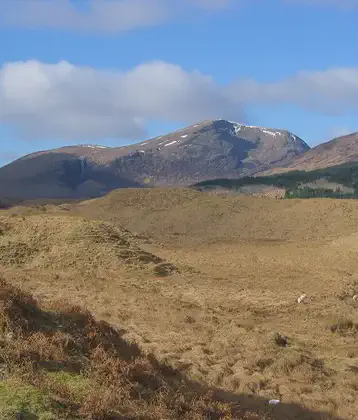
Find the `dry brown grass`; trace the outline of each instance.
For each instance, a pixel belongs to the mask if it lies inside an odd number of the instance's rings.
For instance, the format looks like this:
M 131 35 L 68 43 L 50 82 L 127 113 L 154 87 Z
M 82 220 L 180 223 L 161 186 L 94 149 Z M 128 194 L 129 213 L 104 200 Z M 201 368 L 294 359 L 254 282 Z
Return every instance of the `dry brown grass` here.
M 195 381 L 239 395 L 241 407 L 251 408 L 278 397 L 288 409 L 282 418 L 310 419 L 317 412 L 328 412 L 344 419 L 355 420 L 358 409 L 357 387 L 358 356 L 356 328 L 358 303 L 351 298 L 358 293 L 358 202 L 339 200 L 276 200 L 247 197 L 218 197 L 187 190 L 160 190 L 131 190 L 115 192 L 106 197 L 74 205 L 47 206 L 39 215 L 37 209 L 13 209 L 3 212 L 1 246 L 7 245 L 7 254 L 18 260 L 19 264 L 7 263 L 8 259 L 2 259 L 2 273 L 9 282 L 20 285 L 44 301 L 52 301 L 54 297 L 87 307 L 99 318 L 124 328 L 126 340 L 135 341 L 145 353 L 153 353 L 158 360 L 171 366 Z M 106 229 L 117 232 L 129 243 L 130 249 L 159 257 L 163 263 L 144 262 L 138 257 L 127 262 L 119 256 L 122 248 Z M 162 277 L 157 275 L 156 266 L 168 262 L 180 269 Z M 310 296 L 307 304 L 298 305 L 297 298 L 303 292 Z M 300 411 L 291 403 L 306 408 Z M 164 414 L 158 413 L 157 418 L 166 418 Z
M 9 268 L 71 270 L 75 272 L 81 271 L 91 273 L 104 267 L 123 272 L 133 269 L 146 269 L 160 275 L 169 274 L 176 271 L 176 267 L 159 257 L 140 248 L 136 243 L 136 239 L 126 230 L 104 222 L 90 221 L 80 218 L 40 214 L 30 210 L 30 214 L 17 216 L 12 213 L 8 216 L 0 216 L 0 265 Z
M 90 313 L 81 311 L 79 307 L 70 307 L 58 302 L 45 310 L 31 297 L 0 280 L 0 362 L 3 369 L 2 381 L 6 384 L 7 394 L 12 394 L 11 407 L 4 405 L 4 401 L 0 401 L 0 415 L 2 419 L 22 418 L 57 419 L 130 420 L 185 419 L 190 420 L 221 419 L 225 420 L 250 418 L 252 412 L 242 409 L 235 397 L 221 396 L 214 390 L 209 390 L 192 383 L 175 370 L 158 362 L 153 356 L 144 356 L 138 347 L 125 341 L 122 337 L 123 333 L 111 327 L 105 322 L 97 322 Z M 272 419 L 267 409 L 256 414 L 263 419 Z M 2 397 L 8 398 L 1 386 Z M 19 386 L 23 392 L 18 393 Z

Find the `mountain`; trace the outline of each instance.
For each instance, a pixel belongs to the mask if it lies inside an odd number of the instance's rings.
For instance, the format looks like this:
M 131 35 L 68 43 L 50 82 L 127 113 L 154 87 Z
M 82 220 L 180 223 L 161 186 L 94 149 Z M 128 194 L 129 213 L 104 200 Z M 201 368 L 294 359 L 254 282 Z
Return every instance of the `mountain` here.
M 343 198 L 358 198 L 358 132 L 336 138 L 328 142 L 321 144 L 294 158 L 286 164 L 271 168 L 262 172 L 258 172 L 252 176 L 231 179 L 227 178 L 207 180 L 198 183 L 194 186 L 202 190 L 230 191 L 248 195 L 257 195 L 284 196 L 288 198 L 311 198 L 320 197 Z
M 80 198 L 100 196 L 114 189 L 145 186 L 187 185 L 213 178 L 233 178 L 249 175 L 275 167 L 289 165 L 292 159 L 303 154 L 309 150 L 309 146 L 300 138 L 285 130 L 248 126 L 225 120 L 213 120 L 193 125 L 169 134 L 136 144 L 122 147 L 112 148 L 94 145 L 81 145 L 34 153 L 23 157 L 0 169 L 0 197 L 21 199 L 26 198 Z
M 280 165 L 280 168 L 271 168 L 266 173 L 284 172 L 291 170 L 305 170 L 307 171 L 341 165 L 346 163 L 358 161 L 358 132 L 336 138 L 328 142 L 324 143 L 312 148 L 304 154 L 300 155 L 295 158 L 287 165 Z

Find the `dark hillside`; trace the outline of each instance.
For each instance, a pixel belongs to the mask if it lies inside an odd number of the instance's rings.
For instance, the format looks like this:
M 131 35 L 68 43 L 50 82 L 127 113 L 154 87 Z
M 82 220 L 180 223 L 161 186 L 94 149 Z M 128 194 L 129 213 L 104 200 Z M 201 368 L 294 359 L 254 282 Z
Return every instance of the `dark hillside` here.
M 234 191 L 244 186 L 262 185 L 269 186 L 273 186 L 285 189 L 286 193 L 286 198 L 309 198 L 317 197 L 344 198 L 358 198 L 358 162 L 353 162 L 331 167 L 309 171 L 293 171 L 265 176 L 245 177 L 237 179 L 220 179 L 205 181 L 194 185 L 194 187 L 203 190 L 210 190 L 220 188 Z M 322 186 L 309 184 L 320 182 L 318 181 L 323 181 Z M 324 183 L 332 184 L 336 184 L 325 188 Z M 345 191 L 343 187 L 347 187 L 350 191 Z

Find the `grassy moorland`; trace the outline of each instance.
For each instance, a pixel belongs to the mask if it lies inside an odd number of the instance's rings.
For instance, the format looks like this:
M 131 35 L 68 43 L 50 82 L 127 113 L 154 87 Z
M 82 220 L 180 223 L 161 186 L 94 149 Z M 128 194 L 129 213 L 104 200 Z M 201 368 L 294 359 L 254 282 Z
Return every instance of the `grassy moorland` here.
M 357 301 L 352 298 L 358 291 L 357 263 L 358 203 L 354 200 L 277 200 L 253 197 L 218 196 L 185 189 L 118 190 L 103 198 L 77 203 L 10 208 L 0 212 L 0 274 L 3 279 L 0 309 L 2 322 L 0 392 L 9 418 L 21 410 L 42 418 L 145 419 L 334 419 L 354 420 L 358 411 L 358 334 Z M 309 296 L 305 304 L 298 304 L 297 299 L 303 292 Z M 273 398 L 281 400 L 280 406 L 270 407 L 268 401 Z

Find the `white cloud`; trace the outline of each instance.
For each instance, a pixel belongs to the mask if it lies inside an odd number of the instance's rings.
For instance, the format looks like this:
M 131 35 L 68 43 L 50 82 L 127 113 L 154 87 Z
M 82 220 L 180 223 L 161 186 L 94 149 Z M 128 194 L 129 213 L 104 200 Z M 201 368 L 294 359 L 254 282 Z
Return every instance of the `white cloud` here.
M 188 123 L 220 115 L 234 118 L 242 116 L 237 101 L 229 98 L 213 79 L 198 72 L 187 72 L 178 66 L 162 62 L 154 62 L 141 65 L 125 73 L 100 71 L 89 68 L 76 67 L 66 62 L 55 64 L 44 64 L 37 61 L 8 63 L 0 71 L 0 121 L 10 125 L 28 138 L 56 138 L 65 140 L 119 138 L 134 139 L 145 135 L 145 124 L 150 119 Z
M 66 29 L 85 32 L 116 33 L 141 27 L 157 25 L 179 17 L 183 17 L 192 7 L 197 6 L 203 9 L 215 9 L 227 7 L 233 0 L 84 0 L 80 2 L 75 0 L 0 0 L 0 23 L 30 28 L 42 27 L 56 29 Z
M 143 26 L 155 25 L 163 22 L 170 18 L 171 11 L 169 4 L 166 0 L 88 0 L 81 3 L 76 3 L 70 0 L 0 0 L 0 21 L 10 25 L 15 25 L 29 27 L 64 28 L 79 31 L 90 31 L 111 33 L 124 31 Z
M 244 103 L 277 104 L 292 104 L 301 106 L 308 109 L 329 114 L 343 114 L 350 110 L 358 111 L 358 68 L 333 68 L 324 71 L 308 72 L 302 71 L 291 77 L 278 82 L 262 84 L 252 80 L 239 81 L 229 88 L 233 98 L 239 97 Z
M 66 62 L 47 64 L 36 61 L 9 63 L 0 68 L 0 122 L 12 126 L 24 137 L 41 139 L 54 138 L 65 141 L 100 140 L 105 138 L 136 139 L 145 136 L 147 123 L 153 120 L 186 124 L 217 117 L 242 121 L 246 105 L 264 105 L 269 106 L 291 104 L 316 112 L 328 115 L 341 115 L 358 112 L 358 68 L 339 68 L 313 72 L 300 72 L 285 80 L 269 83 L 262 83 L 252 80 L 240 80 L 228 86 L 219 85 L 212 78 L 197 71 L 186 71 L 179 66 L 163 62 L 153 62 L 140 65 L 126 72 L 97 70 L 90 68 L 74 66 Z
M 30 28 L 65 29 L 75 31 L 104 33 L 111 34 L 131 30 L 136 28 L 157 25 L 176 19 L 182 19 L 195 13 L 193 7 L 199 7 L 204 10 L 211 10 L 224 9 L 231 5 L 251 5 L 255 0 L 0 0 L 0 24 Z M 282 4 L 316 4 L 324 6 L 351 7 L 358 7 L 358 0 L 280 0 Z M 256 0 L 255 7 L 259 7 L 259 2 L 268 0 Z

